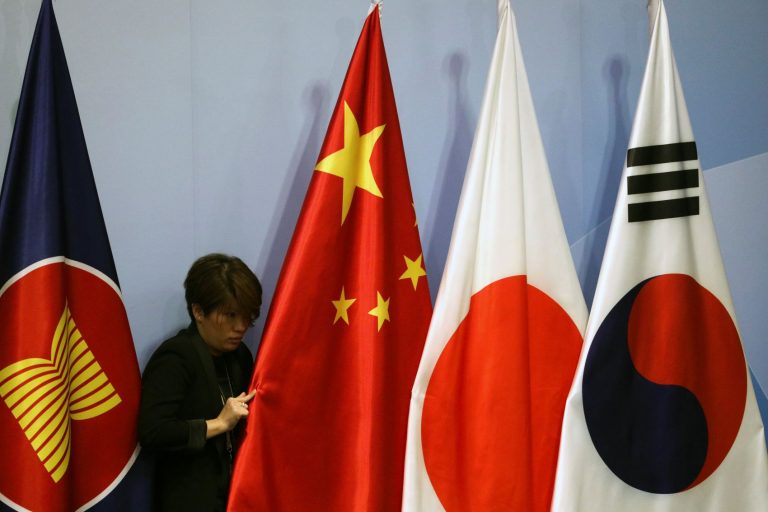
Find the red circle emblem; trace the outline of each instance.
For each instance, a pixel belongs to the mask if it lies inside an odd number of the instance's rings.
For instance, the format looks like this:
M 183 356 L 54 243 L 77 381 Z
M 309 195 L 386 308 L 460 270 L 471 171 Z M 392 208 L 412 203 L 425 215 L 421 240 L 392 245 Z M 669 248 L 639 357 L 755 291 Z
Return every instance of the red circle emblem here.
M 0 297 L 0 441 L 4 449 L 0 461 L 0 492 L 4 502 L 33 510 L 72 510 L 91 502 L 115 484 L 137 450 L 136 423 L 140 391 L 140 376 L 126 314 L 120 295 L 112 282 L 90 267 L 56 261 L 31 270 L 8 286 Z
M 525 276 L 515 276 L 496 281 L 473 295 L 467 315 L 446 345 L 436 365 L 425 393 L 422 421 L 422 441 L 426 469 L 437 495 L 447 511 L 481 510 L 499 510 L 540 511 L 549 510 L 562 419 L 566 397 L 578 362 L 582 338 L 571 318 L 555 301 L 538 289 L 527 284 Z
M 603 319 L 592 340 L 585 362 L 582 386 L 584 416 L 592 443 L 606 466 L 626 484 L 647 493 L 658 494 L 680 493 L 699 485 L 715 472 L 731 450 L 742 424 L 747 396 L 748 374 L 738 332 L 729 312 L 716 296 L 687 274 L 665 274 L 645 279 L 623 295 Z

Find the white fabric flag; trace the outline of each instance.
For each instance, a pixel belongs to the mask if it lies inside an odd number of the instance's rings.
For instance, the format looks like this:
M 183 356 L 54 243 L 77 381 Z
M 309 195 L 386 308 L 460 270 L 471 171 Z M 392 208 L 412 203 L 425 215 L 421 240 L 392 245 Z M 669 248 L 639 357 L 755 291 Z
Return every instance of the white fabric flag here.
M 564 405 L 578 362 L 586 319 L 586 308 L 562 224 L 535 115 L 512 12 L 507 0 L 499 4 L 499 29 L 477 129 L 458 208 L 447 261 L 418 374 L 413 389 L 408 426 L 403 511 L 482 510 L 544 511 L 549 509 Z
M 650 50 L 609 237 L 588 325 L 585 346 L 566 407 L 552 510 L 602 512 L 768 511 L 768 465 L 763 427 L 750 381 L 697 156 L 696 147 L 671 46 L 664 4 L 660 1 L 651 39 Z

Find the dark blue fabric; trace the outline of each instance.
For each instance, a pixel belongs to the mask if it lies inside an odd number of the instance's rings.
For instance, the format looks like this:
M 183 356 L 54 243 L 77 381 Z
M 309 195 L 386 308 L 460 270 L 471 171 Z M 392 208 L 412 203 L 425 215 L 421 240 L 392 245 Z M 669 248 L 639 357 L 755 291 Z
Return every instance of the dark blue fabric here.
M 153 508 L 151 487 L 154 475 L 154 458 L 142 450 L 132 467 L 114 490 L 88 510 L 92 512 L 151 512 Z M 0 502 L 0 512 L 15 512 L 15 510 Z
M 35 262 L 51 257 L 62 256 L 90 265 L 118 282 L 77 107 L 51 0 L 43 0 L 31 47 L 0 197 L 0 288 L 12 276 Z M 119 485 L 103 500 L 91 509 L 95 511 L 150 510 L 150 492 L 151 466 L 142 454 Z M 0 511 L 12 510 L 0 503 Z
M 630 313 L 637 295 L 650 280 L 646 280 L 627 293 L 609 313 L 595 335 L 586 359 L 582 388 L 585 417 L 589 432 L 596 449 L 608 467 L 620 478 L 633 487 L 651 493 L 675 493 L 683 490 L 694 481 L 703 466 L 707 454 L 708 440 L 707 424 L 704 412 L 695 396 L 683 386 L 657 384 L 647 379 L 637 371 L 630 357 L 627 332 Z
M 56 256 L 62 256 L 88 264 L 118 282 L 72 86 L 58 29 L 50 0 L 44 0 L 37 23 L 22 88 L 0 199 L 0 286 L 15 274 L 37 261 Z

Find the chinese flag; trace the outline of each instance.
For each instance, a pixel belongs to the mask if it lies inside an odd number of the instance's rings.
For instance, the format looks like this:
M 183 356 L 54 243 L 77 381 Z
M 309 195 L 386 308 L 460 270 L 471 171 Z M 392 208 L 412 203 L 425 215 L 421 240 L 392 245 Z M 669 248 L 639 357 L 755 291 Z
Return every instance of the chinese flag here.
M 380 28 L 379 9 L 375 5 L 366 19 L 335 108 L 277 286 L 257 358 L 252 387 L 258 392 L 252 403 L 245 439 L 238 452 L 229 503 L 229 510 L 304 511 L 400 510 L 403 468 L 410 393 L 431 316 L 431 305 L 394 97 Z

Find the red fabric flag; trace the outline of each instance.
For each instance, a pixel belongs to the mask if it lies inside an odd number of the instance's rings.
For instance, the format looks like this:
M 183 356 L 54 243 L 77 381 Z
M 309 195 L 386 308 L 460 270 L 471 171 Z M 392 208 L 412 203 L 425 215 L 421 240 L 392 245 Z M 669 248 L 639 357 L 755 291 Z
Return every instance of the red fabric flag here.
M 251 405 L 245 440 L 238 451 L 228 510 L 260 510 L 279 511 L 400 510 L 403 468 L 409 400 L 431 314 L 431 305 L 394 97 L 380 28 L 379 9 L 375 6 L 367 17 L 342 87 L 277 286 L 256 363 L 252 386 L 258 392 Z

